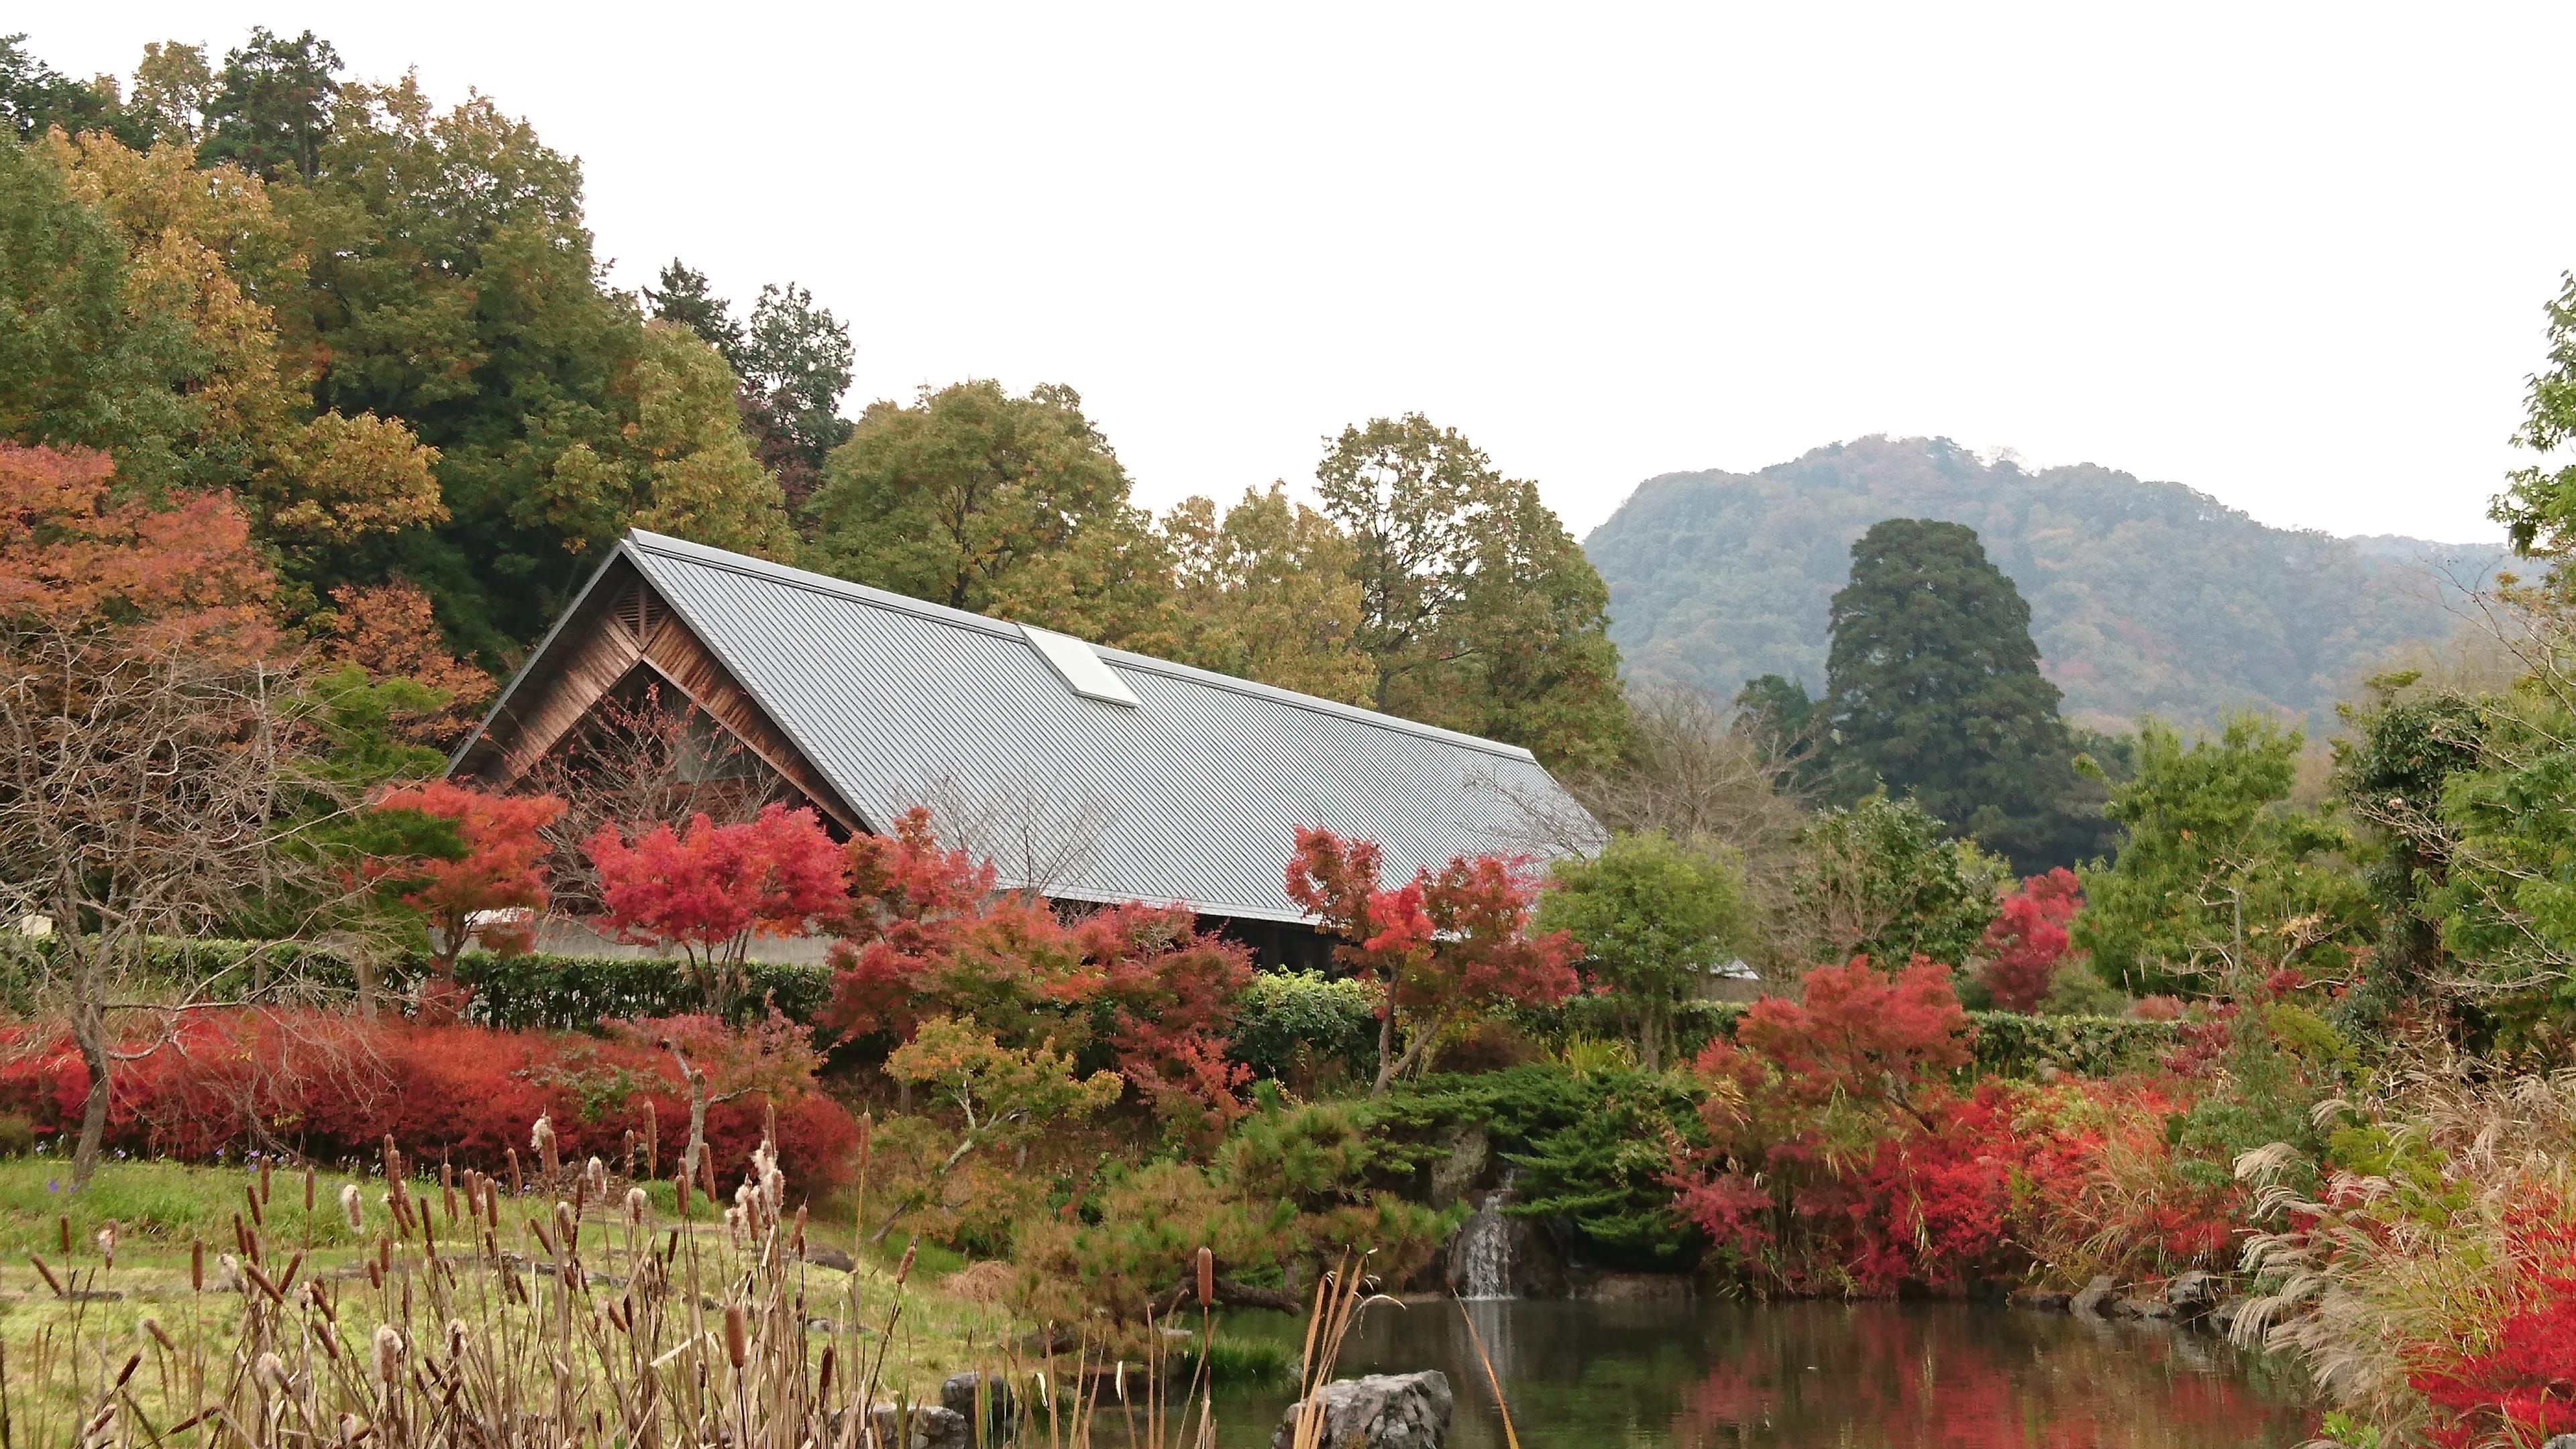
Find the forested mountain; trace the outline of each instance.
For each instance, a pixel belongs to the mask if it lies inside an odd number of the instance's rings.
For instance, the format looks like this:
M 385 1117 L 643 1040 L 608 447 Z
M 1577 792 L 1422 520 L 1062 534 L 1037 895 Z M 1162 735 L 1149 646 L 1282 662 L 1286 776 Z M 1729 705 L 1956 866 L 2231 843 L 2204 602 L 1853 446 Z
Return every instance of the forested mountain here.
M 2127 726 L 2143 713 L 2186 724 L 2208 724 L 2241 707 L 2294 714 L 2322 727 L 2363 669 L 2396 645 L 2447 638 L 2458 624 L 2445 575 L 2471 580 L 2503 557 L 2501 545 L 2460 547 L 2385 536 L 2357 540 L 2270 527 L 2193 489 L 2086 463 L 2029 472 L 2008 459 L 1990 464 L 1945 439 L 1870 437 L 1826 447 L 1748 475 L 1705 470 L 1650 478 L 1584 544 L 1611 592 L 1611 634 L 1633 676 L 1685 684 L 1728 698 L 1748 679 L 1773 673 L 1819 685 L 1826 674 L 1828 602 L 1849 571 L 1851 542 L 1882 518 L 1931 518 L 1967 524 L 2028 601 L 2046 674 L 2064 690 L 2068 717 L 2094 727 Z

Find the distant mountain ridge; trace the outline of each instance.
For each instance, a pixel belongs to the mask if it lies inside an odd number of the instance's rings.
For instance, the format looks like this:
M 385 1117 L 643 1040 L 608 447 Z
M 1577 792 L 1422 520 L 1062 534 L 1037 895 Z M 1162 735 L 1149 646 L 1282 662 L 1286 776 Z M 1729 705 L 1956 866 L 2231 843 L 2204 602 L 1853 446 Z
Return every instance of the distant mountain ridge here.
M 2332 706 L 2372 664 L 2400 645 L 2442 641 L 2460 627 L 2456 581 L 2474 584 L 2508 557 L 2501 544 L 2452 545 L 2388 535 L 2351 538 L 2269 527 L 2199 491 L 2087 463 L 2028 472 L 2011 460 L 1989 463 L 1946 439 L 1869 437 L 1825 447 L 1747 475 L 1710 470 L 1649 478 L 1583 545 L 1610 589 L 1611 632 L 1633 677 L 1690 685 L 1727 699 L 1750 677 L 1778 673 L 1822 692 L 1828 601 L 1848 575 L 1850 542 L 1884 517 L 1927 517 L 1968 524 L 2030 604 L 2044 670 L 2065 692 L 2068 717 L 2097 727 L 2124 728 L 2146 713 L 2182 725 L 2208 725 L 2239 709 L 2301 717 L 2315 730 L 2332 727 Z

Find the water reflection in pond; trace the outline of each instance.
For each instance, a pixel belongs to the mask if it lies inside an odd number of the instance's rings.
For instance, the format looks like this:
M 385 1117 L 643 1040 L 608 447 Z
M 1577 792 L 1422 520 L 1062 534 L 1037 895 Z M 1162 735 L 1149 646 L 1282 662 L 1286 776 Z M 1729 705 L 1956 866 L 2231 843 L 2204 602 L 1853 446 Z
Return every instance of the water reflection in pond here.
M 2300 1444 L 2316 1423 L 2299 1380 L 2275 1363 L 2203 1335 L 1961 1303 L 1633 1304 L 1504 1301 L 1469 1305 L 1503 1380 L 1522 1443 L 1534 1449 L 1580 1444 L 1695 1449 L 1705 1446 L 1887 1446 L 1891 1449 L 2205 1449 Z M 1373 1308 L 1346 1345 L 1340 1375 L 1439 1368 L 1448 1373 L 1460 1407 L 1451 1445 L 1478 1449 L 1504 1442 L 1457 1305 L 1444 1302 Z M 1228 1449 L 1265 1445 L 1291 1390 L 1220 1395 L 1221 1442 Z M 1258 1327 L 1238 1321 L 1238 1334 L 1284 1332 L 1285 1319 Z

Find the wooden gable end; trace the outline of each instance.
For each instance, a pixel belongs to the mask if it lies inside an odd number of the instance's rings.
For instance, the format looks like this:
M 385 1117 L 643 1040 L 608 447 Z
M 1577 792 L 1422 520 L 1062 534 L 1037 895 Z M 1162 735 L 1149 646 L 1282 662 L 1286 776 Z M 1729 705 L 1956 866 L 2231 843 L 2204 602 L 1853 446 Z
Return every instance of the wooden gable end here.
M 642 671 L 686 699 L 847 834 L 867 833 L 868 827 L 775 724 L 714 654 L 631 566 L 614 569 L 592 592 L 604 600 L 576 612 L 550 642 L 538 664 L 518 681 L 450 773 L 504 791 L 561 744 L 597 706 Z

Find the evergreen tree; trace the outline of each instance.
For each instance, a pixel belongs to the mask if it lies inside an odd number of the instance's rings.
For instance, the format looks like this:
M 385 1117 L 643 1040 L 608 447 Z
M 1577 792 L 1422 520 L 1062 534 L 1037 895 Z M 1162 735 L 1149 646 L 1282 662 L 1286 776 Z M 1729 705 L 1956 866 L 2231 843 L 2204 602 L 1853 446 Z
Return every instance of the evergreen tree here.
M 2041 675 L 2027 606 L 2010 580 L 1988 560 L 1974 531 L 1957 523 L 1892 518 L 1875 525 L 1853 545 L 1850 581 L 1832 600 L 1827 695 L 1832 771 L 1845 799 L 1881 784 L 1919 798 L 1929 812 L 2007 855 L 2022 875 L 2074 862 L 2104 849 L 2099 787 L 2074 772 L 2072 743 L 2058 712 L 2059 690 Z
M 265 27 L 256 27 L 246 43 L 228 54 L 205 113 L 209 134 L 200 149 L 200 160 L 208 164 L 227 161 L 272 180 L 290 176 L 310 181 L 319 170 L 322 148 L 332 125 L 331 109 L 342 88 L 338 76 L 344 66 L 334 47 L 308 30 L 293 39 L 280 38 Z
M 731 317 L 729 301 L 715 294 L 706 275 L 675 258 L 660 270 L 657 287 L 643 288 L 643 296 L 654 319 L 676 323 L 690 329 L 721 353 L 729 365 L 739 371 L 744 332 L 742 325 Z

